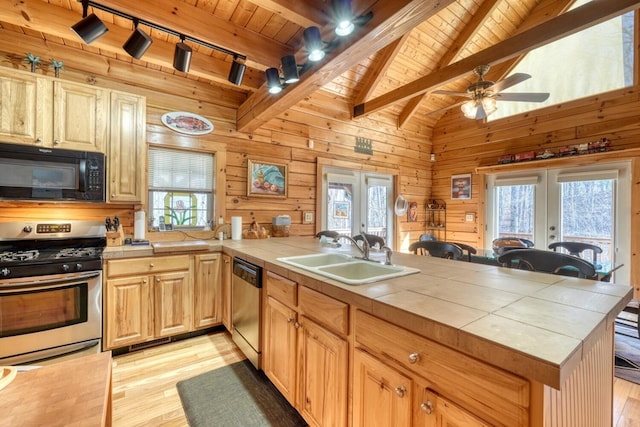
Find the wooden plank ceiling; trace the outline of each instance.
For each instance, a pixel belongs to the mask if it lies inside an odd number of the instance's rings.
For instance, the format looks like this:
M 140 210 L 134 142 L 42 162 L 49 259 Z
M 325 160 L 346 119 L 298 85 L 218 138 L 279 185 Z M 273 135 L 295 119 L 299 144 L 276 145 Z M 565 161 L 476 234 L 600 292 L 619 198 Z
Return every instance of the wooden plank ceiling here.
M 237 111 L 237 130 L 251 132 L 316 91 L 321 90 L 341 98 L 363 115 L 383 111 L 396 117 L 400 128 L 412 119 L 432 127 L 441 113 L 461 99 L 429 94 L 434 88 L 462 91 L 476 79 L 471 72 L 474 66 L 486 63 L 493 66 L 486 78 L 495 81 L 504 77 L 523 52 L 550 39 L 601 21 L 606 17 L 639 6 L 636 0 L 594 0 L 572 19 L 559 20 L 574 0 L 352 0 L 352 10 L 357 17 L 373 12 L 373 18 L 346 38 L 320 62 L 306 69 L 298 83 L 288 86 L 281 94 L 271 95 L 266 90 L 264 69 L 279 66 L 282 55 L 295 54 L 300 65 L 308 61 L 302 33 L 307 26 L 319 26 L 325 42 L 335 41 L 332 0 L 136 0 L 101 0 L 96 3 L 245 56 L 247 68 L 242 84 L 238 87 L 227 80 L 232 57 L 209 48 L 189 42 L 194 51 L 189 73 L 177 72 L 172 66 L 174 47 L 179 40 L 177 36 L 141 24 L 140 28 L 153 37 L 153 44 L 140 60 L 132 59 L 121 47 L 134 27 L 130 19 L 90 7 L 110 29 L 108 33 L 90 45 L 83 44 L 68 28 L 82 18 L 82 4 L 75 0 L 0 0 L 0 50 L 18 55 L 27 46 L 45 42 L 50 49 L 77 53 L 77 59 L 85 52 L 107 58 L 111 64 L 133 65 L 169 74 L 186 82 L 212 85 L 230 95 L 224 97 Z M 139 73 L 140 79 L 129 83 L 152 89 L 158 82 Z M 66 65 L 87 72 L 81 61 L 67 61 Z

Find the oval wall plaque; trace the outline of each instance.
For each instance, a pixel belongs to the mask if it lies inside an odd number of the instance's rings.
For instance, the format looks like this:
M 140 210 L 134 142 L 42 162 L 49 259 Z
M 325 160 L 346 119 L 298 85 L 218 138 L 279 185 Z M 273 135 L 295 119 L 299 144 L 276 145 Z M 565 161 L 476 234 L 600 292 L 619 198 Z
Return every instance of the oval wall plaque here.
M 207 119 L 199 115 L 187 112 L 169 112 L 162 115 L 161 120 L 164 125 L 177 132 L 192 135 L 202 135 L 210 133 L 214 130 L 213 124 Z

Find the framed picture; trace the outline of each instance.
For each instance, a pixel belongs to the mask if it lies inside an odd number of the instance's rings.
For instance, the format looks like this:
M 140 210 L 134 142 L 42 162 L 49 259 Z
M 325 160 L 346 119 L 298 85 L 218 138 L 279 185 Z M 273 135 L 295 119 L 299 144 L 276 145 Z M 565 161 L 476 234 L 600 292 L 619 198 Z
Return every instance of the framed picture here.
M 451 178 L 451 199 L 471 199 L 471 174 L 463 174 L 461 175 L 453 175 Z
M 287 197 L 287 166 L 283 164 L 279 164 L 268 162 L 263 162 L 248 160 L 247 189 L 247 196 Z
M 334 202 L 333 207 L 333 217 L 336 218 L 344 219 L 348 219 L 349 215 L 350 207 L 350 203 L 345 201 L 341 201 L 343 202 Z

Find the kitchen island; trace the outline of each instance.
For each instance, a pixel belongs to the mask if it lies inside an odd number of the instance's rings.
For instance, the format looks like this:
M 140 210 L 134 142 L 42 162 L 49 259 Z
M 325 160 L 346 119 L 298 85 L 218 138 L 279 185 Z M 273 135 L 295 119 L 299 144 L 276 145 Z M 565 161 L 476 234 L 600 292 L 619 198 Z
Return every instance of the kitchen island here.
M 389 331 L 406 340 L 425 339 L 443 354 L 459 355 L 462 360 L 487 366 L 492 376 L 499 370 L 526 381 L 528 388 L 519 391 L 515 398 L 527 401 L 518 403 L 527 414 L 514 416 L 521 425 L 543 426 L 597 426 L 610 425 L 612 416 L 613 348 L 613 323 L 616 316 L 632 297 L 632 289 L 628 286 L 471 263 L 394 253 L 392 263 L 420 269 L 420 273 L 364 285 L 347 285 L 280 262 L 276 258 L 321 252 L 351 252 L 349 246 L 338 249 L 322 247 L 317 239 L 308 236 L 257 240 L 223 241 L 224 251 L 262 265 L 265 269 L 314 291 L 348 305 L 351 333 L 357 334 L 359 325 L 389 325 Z M 355 336 L 351 353 L 361 346 L 370 351 L 374 346 L 365 335 L 361 340 Z M 383 357 L 393 361 L 393 352 L 382 349 Z M 373 257 L 384 260 L 384 254 L 371 253 Z M 446 396 L 455 401 L 457 396 Z

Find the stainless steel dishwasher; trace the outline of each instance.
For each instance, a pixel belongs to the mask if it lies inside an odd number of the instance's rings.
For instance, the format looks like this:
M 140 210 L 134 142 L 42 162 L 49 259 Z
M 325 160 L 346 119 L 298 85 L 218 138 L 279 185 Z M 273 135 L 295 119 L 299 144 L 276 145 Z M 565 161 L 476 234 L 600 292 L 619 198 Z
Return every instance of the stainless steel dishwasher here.
M 233 340 L 254 366 L 259 369 L 261 351 L 260 344 L 260 327 L 262 292 L 262 267 L 234 257 L 233 262 L 232 291 L 232 310 Z

